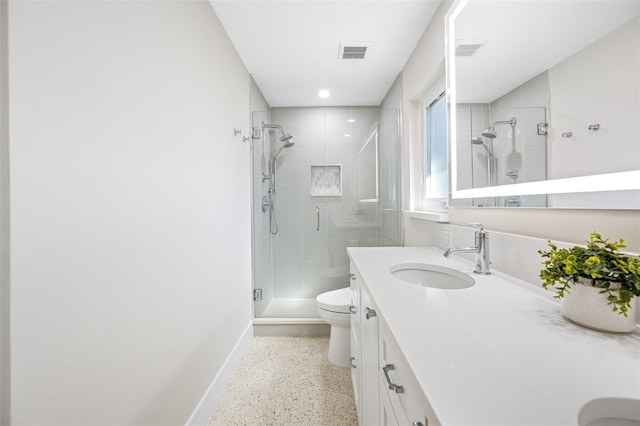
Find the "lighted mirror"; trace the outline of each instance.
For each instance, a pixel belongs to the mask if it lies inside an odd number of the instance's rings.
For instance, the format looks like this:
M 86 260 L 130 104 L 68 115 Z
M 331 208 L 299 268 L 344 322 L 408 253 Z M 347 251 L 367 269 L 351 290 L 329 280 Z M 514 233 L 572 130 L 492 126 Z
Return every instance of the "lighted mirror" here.
M 533 0 L 521 1 L 460 0 L 455 3 L 447 18 L 447 83 L 450 120 L 452 204 L 497 207 L 567 207 L 639 209 L 640 202 L 640 2 L 608 0 L 558 1 Z

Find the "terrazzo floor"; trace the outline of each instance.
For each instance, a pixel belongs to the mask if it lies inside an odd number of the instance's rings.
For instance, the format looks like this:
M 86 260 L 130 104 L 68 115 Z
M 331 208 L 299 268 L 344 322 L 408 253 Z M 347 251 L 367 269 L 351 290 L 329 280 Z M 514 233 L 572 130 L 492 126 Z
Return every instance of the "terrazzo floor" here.
M 329 339 L 322 337 L 254 337 L 234 376 L 227 386 L 208 426 L 237 425 L 303 425 L 307 426 L 324 425 L 338 426 L 357 425 L 357 418 L 349 368 L 342 368 L 331 365 L 327 358 Z

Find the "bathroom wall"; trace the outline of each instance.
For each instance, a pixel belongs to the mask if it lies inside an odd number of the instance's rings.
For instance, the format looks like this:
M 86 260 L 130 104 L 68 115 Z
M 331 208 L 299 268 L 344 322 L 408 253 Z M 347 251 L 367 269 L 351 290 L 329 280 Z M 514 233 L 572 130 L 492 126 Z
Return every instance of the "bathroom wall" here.
M 250 134 L 249 75 L 208 2 L 17 1 L 9 3 L 9 36 L 11 180 L 11 424 L 121 425 L 128 424 L 184 424 L 251 323 L 250 147 L 232 132 L 235 127 Z
M 7 68 L 8 52 L 7 9 L 8 3 L 0 0 L 0 425 L 9 424 L 10 402 L 10 317 L 9 258 L 9 159 L 8 150 L 9 146 L 8 115 L 8 77 Z
M 552 160 L 550 164 L 550 175 L 555 178 L 624 170 L 640 169 L 640 126 L 637 121 L 640 116 L 640 55 L 631 56 L 628 52 L 640 52 L 640 18 L 636 18 L 553 67 L 549 71 L 549 80 L 552 99 L 551 122 L 556 131 L 551 133 Z M 614 202 L 617 206 L 637 209 L 640 204 L 640 191 L 617 191 L 608 193 L 559 194 L 550 196 L 550 202 L 554 207 L 609 205 Z M 594 157 L 594 153 L 610 152 L 614 147 L 620 154 L 615 153 L 604 155 L 612 161 L 598 161 L 604 156 L 595 156 L 596 162 L 587 160 Z M 587 130 L 588 124 L 600 124 L 601 129 L 596 132 Z M 563 132 L 570 132 L 574 135 L 570 138 L 560 137 Z M 608 84 L 601 84 L 603 80 Z
M 551 177 L 558 178 L 640 169 L 640 126 L 637 121 L 640 116 L 640 53 L 640 16 L 624 25 L 548 70 L 551 102 L 551 123 L 557 132 L 551 135 L 553 153 L 550 171 Z M 594 152 L 604 152 L 613 146 L 619 150 L 619 154 L 609 154 L 610 161 L 593 161 Z M 588 131 L 588 125 L 598 123 L 601 127 L 599 131 Z M 561 138 L 560 132 L 572 132 L 573 138 Z
M 640 210 L 608 210 L 605 204 L 601 210 L 571 209 L 537 209 L 519 208 L 507 209 L 451 207 L 450 212 L 451 223 L 481 222 L 491 230 L 576 243 L 582 243 L 594 229 L 605 235 L 615 238 L 624 237 L 628 244 L 630 251 L 640 252 Z M 444 72 L 444 17 L 453 2 L 443 1 L 402 72 L 403 104 L 403 191 L 403 201 L 405 210 L 411 208 L 410 194 L 414 191 L 410 183 L 411 170 L 418 168 L 420 159 L 410 156 L 410 152 L 418 150 L 422 142 L 419 100 Z M 427 245 L 430 240 L 426 224 L 418 219 L 405 218 L 405 245 Z

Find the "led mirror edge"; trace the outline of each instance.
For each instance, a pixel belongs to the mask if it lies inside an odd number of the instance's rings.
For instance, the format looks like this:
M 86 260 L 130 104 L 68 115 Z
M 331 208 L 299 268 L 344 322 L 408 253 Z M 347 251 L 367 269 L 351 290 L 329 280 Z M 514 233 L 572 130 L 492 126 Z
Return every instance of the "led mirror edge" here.
M 449 138 L 451 173 L 451 199 L 466 199 L 478 197 L 497 197 L 501 196 L 561 194 L 631 190 L 640 190 L 640 170 L 558 179 L 552 179 L 541 181 L 461 190 L 457 189 L 457 154 L 457 138 L 456 132 L 457 114 L 455 113 L 456 97 L 455 70 L 455 29 L 453 23 L 469 0 L 456 0 L 447 14 L 445 21 L 445 51 L 446 75 L 449 127 Z
M 453 154 L 457 152 L 456 134 L 457 124 L 457 118 L 453 107 L 456 103 L 455 64 L 455 32 L 453 22 L 463 9 L 469 0 L 455 0 L 448 12 L 445 19 L 445 62 L 446 92 L 448 108 L 447 109 L 447 116 L 449 139 L 450 186 L 450 196 L 452 199 L 461 198 L 458 193 L 457 186 L 457 156 Z

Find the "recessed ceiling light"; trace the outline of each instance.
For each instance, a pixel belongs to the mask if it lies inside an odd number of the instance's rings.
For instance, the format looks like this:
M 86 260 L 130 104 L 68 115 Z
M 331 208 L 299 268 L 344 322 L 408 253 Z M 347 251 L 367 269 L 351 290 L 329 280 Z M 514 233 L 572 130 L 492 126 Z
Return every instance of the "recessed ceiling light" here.
M 348 119 L 348 121 L 347 119 L 348 123 L 354 123 L 355 121 L 355 119 Z
M 330 93 L 328 90 L 320 90 L 318 94 L 320 98 L 325 98 L 329 97 Z
M 351 135 L 350 134 L 346 134 L 343 136 L 347 137 L 351 137 Z

